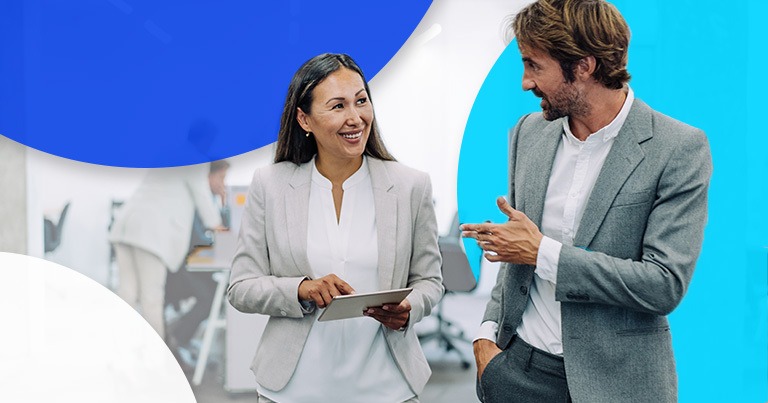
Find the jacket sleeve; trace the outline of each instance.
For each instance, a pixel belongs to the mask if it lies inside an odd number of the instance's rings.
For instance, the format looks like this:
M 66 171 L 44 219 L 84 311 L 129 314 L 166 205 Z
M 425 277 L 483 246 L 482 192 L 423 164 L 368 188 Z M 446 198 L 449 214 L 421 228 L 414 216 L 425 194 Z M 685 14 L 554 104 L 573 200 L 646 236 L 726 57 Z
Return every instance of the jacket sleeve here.
M 441 257 L 437 241 L 437 224 L 432 199 L 432 192 L 431 183 L 428 175 L 424 174 L 422 183 L 420 187 L 421 196 L 415 211 L 413 227 L 413 242 L 408 279 L 408 286 L 413 288 L 413 292 L 407 297 L 412 307 L 410 314 L 409 327 L 418 322 L 431 313 L 432 309 L 441 299 L 443 292 L 441 269 Z
M 680 303 L 689 285 L 702 244 L 704 227 L 707 217 L 707 196 L 712 167 L 709 145 L 703 132 L 697 130 L 693 135 L 686 136 L 676 147 L 662 171 L 656 190 L 656 198 L 650 211 L 642 240 L 642 257 L 638 260 L 616 258 L 604 253 L 564 245 L 561 251 L 557 278 L 556 299 L 560 301 L 607 304 L 658 315 L 667 315 Z
M 274 275 L 270 260 L 270 254 L 267 236 L 267 228 L 265 194 L 261 176 L 264 171 L 258 170 L 255 174 L 247 197 L 238 240 L 238 244 L 233 261 L 230 277 L 230 283 L 227 293 L 228 299 L 232 306 L 241 312 L 266 314 L 270 316 L 300 318 L 304 316 L 297 294 L 298 286 L 305 277 L 279 277 Z

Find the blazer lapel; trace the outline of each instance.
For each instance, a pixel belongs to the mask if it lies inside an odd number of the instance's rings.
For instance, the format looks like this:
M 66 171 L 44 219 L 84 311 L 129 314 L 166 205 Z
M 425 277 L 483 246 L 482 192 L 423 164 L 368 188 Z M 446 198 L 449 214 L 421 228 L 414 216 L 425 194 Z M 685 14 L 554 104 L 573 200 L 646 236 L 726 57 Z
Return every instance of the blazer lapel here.
M 530 163 L 522 165 L 528 168 L 523 175 L 524 185 L 524 205 L 519 207 L 537 226 L 541 227 L 545 197 L 554 160 L 563 130 L 562 121 L 558 120 L 546 126 L 542 133 L 533 135 L 539 137 L 538 141 L 529 149 L 527 149 L 524 158 L 529 159 Z M 521 160 L 523 156 L 517 155 L 516 159 Z
M 373 190 L 376 226 L 377 230 L 378 262 L 379 289 L 391 289 L 393 281 L 397 251 L 396 245 L 397 235 L 397 220 L 398 216 L 397 205 L 397 196 L 394 192 L 394 184 L 389 175 L 384 162 L 374 158 L 367 157 Z
M 289 234 L 299 234 L 299 236 L 288 236 L 291 254 L 295 264 L 300 272 L 313 279 L 314 275 L 311 269 L 307 256 L 307 244 L 308 218 L 309 198 L 313 160 L 297 167 L 289 181 L 289 187 L 286 193 L 285 199 L 286 207 L 286 221 Z
M 599 174 L 596 182 L 588 200 L 578 231 L 574 239 L 574 245 L 587 247 L 596 234 L 603 220 L 620 189 L 637 166 L 644 158 L 644 153 L 638 144 L 652 137 L 651 109 L 639 99 L 635 99 L 625 122 L 619 132 Z

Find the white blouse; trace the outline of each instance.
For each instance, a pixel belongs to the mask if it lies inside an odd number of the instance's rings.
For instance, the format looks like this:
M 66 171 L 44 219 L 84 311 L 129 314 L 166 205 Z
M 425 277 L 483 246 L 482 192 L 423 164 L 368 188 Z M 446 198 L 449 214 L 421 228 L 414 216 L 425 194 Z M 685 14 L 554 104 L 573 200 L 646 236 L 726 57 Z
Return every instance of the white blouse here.
M 405 401 L 415 396 L 393 359 L 383 335 L 380 323 L 369 317 L 363 317 L 327 322 L 314 322 L 293 376 L 285 388 L 279 391 L 271 391 L 259 386 L 259 394 L 278 402 L 316 402 L 320 401 L 388 403 Z M 348 283 L 359 293 L 379 290 L 377 265 L 378 253 L 373 190 L 365 156 L 360 169 L 344 182 L 340 220 L 337 222 L 330 181 L 319 173 L 313 161 L 312 181 L 309 200 L 307 256 L 316 279 L 332 273 Z

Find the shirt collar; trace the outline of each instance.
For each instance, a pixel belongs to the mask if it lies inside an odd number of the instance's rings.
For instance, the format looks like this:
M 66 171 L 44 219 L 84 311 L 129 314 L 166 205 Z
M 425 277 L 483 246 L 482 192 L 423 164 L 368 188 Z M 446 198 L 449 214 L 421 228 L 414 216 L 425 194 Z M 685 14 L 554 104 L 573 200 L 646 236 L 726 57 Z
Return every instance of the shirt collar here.
M 614 119 L 610 123 L 589 136 L 585 141 L 578 140 L 571 131 L 568 118 L 563 119 L 563 125 L 566 136 L 568 140 L 575 144 L 582 144 L 594 138 L 596 139 L 600 139 L 604 142 L 611 140 L 617 136 L 627 117 L 634 101 L 634 93 L 631 87 L 627 86 L 627 95 L 624 103 L 621 109 Z

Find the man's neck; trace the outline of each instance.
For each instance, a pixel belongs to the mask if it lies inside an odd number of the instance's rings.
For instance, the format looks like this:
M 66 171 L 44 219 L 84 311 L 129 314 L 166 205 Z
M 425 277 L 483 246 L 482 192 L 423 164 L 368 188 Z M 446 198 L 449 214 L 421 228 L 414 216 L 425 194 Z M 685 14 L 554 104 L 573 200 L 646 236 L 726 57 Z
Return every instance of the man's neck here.
M 586 140 L 589 136 L 607 125 L 618 115 L 622 108 L 626 99 L 628 91 L 626 87 L 618 90 L 608 89 L 601 86 L 595 86 L 586 94 L 586 98 L 589 105 L 588 111 L 585 116 L 574 115 L 569 117 L 569 122 L 570 130 L 576 138 L 582 141 Z

